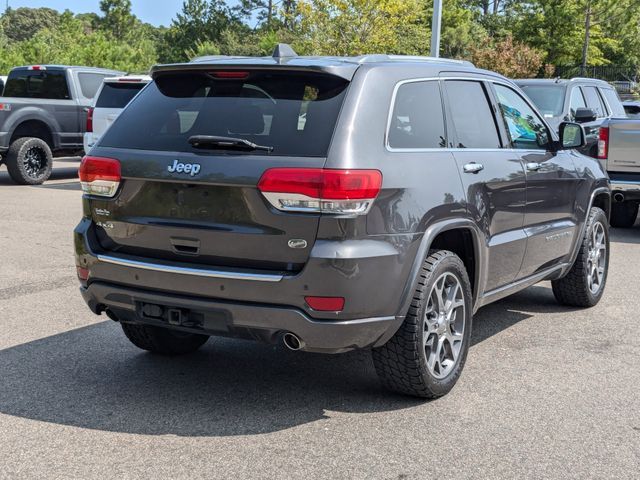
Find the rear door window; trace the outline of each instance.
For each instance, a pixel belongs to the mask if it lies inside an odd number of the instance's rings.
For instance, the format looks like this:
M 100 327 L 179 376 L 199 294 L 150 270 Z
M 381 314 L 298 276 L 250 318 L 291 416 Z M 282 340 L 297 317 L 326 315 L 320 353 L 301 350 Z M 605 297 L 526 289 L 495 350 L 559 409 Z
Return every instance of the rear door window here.
M 106 108 L 121 109 L 125 107 L 146 84 L 147 83 L 115 82 L 106 82 L 101 90 L 96 102 L 96 108 Z
M 588 86 L 582 88 L 586 101 L 588 108 L 593 109 L 599 119 L 607 116 L 607 111 L 600 96 L 596 87 Z
M 106 76 L 105 74 L 90 73 L 84 72 L 78 73 L 78 78 L 82 95 L 86 98 L 90 99 L 94 98 L 103 81 Z
M 445 148 L 447 144 L 446 137 L 444 115 L 439 84 L 437 81 L 422 81 L 402 84 L 397 90 L 388 132 L 388 147 L 395 149 Z
M 8 97 L 50 99 L 71 99 L 68 88 L 66 74 L 64 70 L 18 70 L 10 73 L 7 83 L 5 87 L 3 96 Z
M 623 106 L 619 97 L 617 93 L 614 89 L 608 88 L 601 88 L 600 90 L 603 95 L 607 101 L 612 111 L 612 115 L 615 117 L 623 118 L 627 116 Z
M 457 138 L 457 148 L 470 148 L 493 149 L 502 148 L 494 116 L 483 84 L 477 81 L 445 81 L 451 115 Z
M 326 156 L 349 82 L 337 76 L 320 73 L 269 71 L 260 70 L 231 75 L 226 72 L 187 72 L 162 74 L 136 97 L 101 140 L 100 146 L 134 149 L 187 152 L 197 151 L 189 143 L 189 138 L 196 135 L 217 136 L 245 139 L 260 145 L 273 147 L 272 155 L 303 156 Z M 267 154 L 253 150 L 251 154 Z M 236 150 L 227 153 L 239 154 Z

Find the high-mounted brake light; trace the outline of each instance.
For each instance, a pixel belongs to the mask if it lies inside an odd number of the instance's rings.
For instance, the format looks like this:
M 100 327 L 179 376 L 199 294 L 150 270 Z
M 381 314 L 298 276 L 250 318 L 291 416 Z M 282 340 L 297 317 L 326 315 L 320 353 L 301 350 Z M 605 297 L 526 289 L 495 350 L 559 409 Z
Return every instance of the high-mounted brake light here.
M 120 162 L 115 159 L 87 156 L 85 156 L 82 160 L 79 170 L 79 175 L 82 188 L 84 194 L 107 197 L 113 197 L 117 191 L 121 180 L 121 169 Z
M 599 131 L 598 149 L 598 153 L 597 157 L 604 160 L 608 159 L 609 137 L 609 127 L 601 127 Z
M 348 170 L 305 168 L 274 168 L 266 171 L 262 176 L 258 184 L 259 189 L 270 203 L 276 208 L 283 211 L 312 212 L 333 214 L 352 215 L 366 214 L 369 210 L 380 191 L 382 183 L 382 173 L 377 170 Z
M 140 78 L 131 78 L 123 77 L 125 78 L 120 78 L 116 81 L 119 83 L 137 83 L 142 82 L 142 79 Z
M 94 108 L 92 108 L 94 107 L 88 108 L 87 112 L 86 127 L 86 132 L 91 133 L 93 132 L 93 122 Z
M 45 71 L 46 69 L 46 67 L 38 65 L 36 65 L 28 67 L 28 70 L 33 71 Z
M 224 79 L 245 79 L 249 77 L 249 72 L 245 71 L 214 71 L 209 73 L 215 78 Z

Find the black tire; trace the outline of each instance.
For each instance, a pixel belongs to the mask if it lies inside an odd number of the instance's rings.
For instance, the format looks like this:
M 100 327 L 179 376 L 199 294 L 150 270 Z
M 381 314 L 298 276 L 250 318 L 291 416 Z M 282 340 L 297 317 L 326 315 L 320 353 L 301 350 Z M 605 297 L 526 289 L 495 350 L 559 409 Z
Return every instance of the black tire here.
M 564 305 L 576 307 L 587 308 L 595 306 L 601 299 L 605 290 L 609 263 L 609 236 L 607 216 L 600 208 L 594 207 L 590 211 L 584 236 L 582 240 L 577 258 L 567 275 L 560 279 L 552 281 L 552 287 L 554 295 L 558 302 Z M 591 283 L 590 278 L 593 272 L 592 267 L 594 260 L 592 253 L 594 230 L 601 224 L 603 233 L 604 255 L 603 273 L 600 281 Z M 597 264 L 602 254 L 602 252 L 595 262 Z M 597 283 L 597 289 L 593 288 Z
M 182 355 L 194 352 L 207 342 L 210 336 L 182 332 L 164 328 L 146 325 L 126 323 L 121 324 L 124 333 L 133 344 L 139 348 L 147 351 L 164 355 Z
M 51 175 L 53 163 L 53 156 L 50 148 L 46 142 L 38 138 L 24 137 L 18 139 L 12 143 L 7 153 L 5 162 L 10 176 L 15 183 L 23 185 L 38 185 L 44 183 Z
M 451 251 L 431 251 L 425 260 L 419 275 L 419 281 L 407 315 L 399 330 L 384 346 L 374 349 L 372 353 L 375 367 L 382 383 L 387 388 L 396 392 L 429 399 L 435 398 L 445 395 L 453 388 L 461 374 L 465 363 L 470 343 L 472 326 L 472 292 L 468 276 L 463 262 Z M 449 279 L 450 275 L 458 280 L 461 297 L 457 302 L 464 306 L 464 310 L 456 310 L 456 321 L 463 319 L 464 327 L 455 343 L 459 345 L 457 357 L 449 363 L 448 369 L 444 369 L 441 362 L 440 371 L 433 371 L 428 362 L 436 356 L 428 344 L 434 345 L 437 341 L 432 338 L 435 334 L 438 342 L 445 338 L 443 345 L 449 345 L 449 350 L 444 350 L 445 355 L 450 354 L 453 344 L 436 331 L 428 331 L 429 318 L 427 308 L 433 305 L 434 294 L 437 298 L 436 283 L 440 284 L 442 278 Z M 440 318 L 437 313 L 431 311 L 430 315 Z
M 639 204 L 634 202 L 617 202 L 612 205 L 611 219 L 610 223 L 613 228 L 630 228 L 635 224 L 638 214 L 639 208 Z

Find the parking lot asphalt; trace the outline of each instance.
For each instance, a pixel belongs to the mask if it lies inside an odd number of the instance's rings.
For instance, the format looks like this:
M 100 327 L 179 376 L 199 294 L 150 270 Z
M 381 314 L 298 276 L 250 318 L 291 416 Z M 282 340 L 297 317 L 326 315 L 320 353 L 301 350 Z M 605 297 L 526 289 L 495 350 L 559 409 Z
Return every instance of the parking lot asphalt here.
M 0 167 L 0 431 L 0 478 L 355 478 L 392 479 L 591 478 L 632 479 L 640 477 L 640 228 L 613 231 L 610 273 L 605 299 L 592 310 L 576 310 L 558 306 L 546 282 L 477 312 L 472 344 L 463 377 L 449 396 L 428 403 L 382 391 L 367 352 L 328 356 L 289 351 L 281 347 L 227 339 L 213 339 L 198 353 L 184 358 L 166 358 L 145 354 L 128 343 L 117 324 L 89 312 L 77 291 L 71 233 L 81 215 L 80 188 L 75 176 L 77 160 L 57 161 L 53 179 L 40 187 L 12 186 L 4 167 Z

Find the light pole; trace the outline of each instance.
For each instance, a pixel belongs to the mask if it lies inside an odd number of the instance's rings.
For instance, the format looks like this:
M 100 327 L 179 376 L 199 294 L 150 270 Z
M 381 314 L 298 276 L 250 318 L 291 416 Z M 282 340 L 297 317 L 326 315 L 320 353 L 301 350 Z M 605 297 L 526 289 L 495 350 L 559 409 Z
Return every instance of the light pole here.
M 431 57 L 439 57 L 440 45 L 441 30 L 442 14 L 442 0 L 434 0 L 433 11 L 432 25 L 431 48 Z

